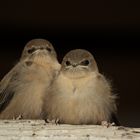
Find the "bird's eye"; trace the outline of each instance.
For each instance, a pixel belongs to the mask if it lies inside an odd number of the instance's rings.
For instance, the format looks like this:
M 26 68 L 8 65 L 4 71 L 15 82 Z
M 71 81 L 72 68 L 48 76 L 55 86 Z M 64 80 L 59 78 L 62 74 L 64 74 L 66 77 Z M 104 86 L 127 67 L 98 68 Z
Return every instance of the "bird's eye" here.
M 28 50 L 28 53 L 31 54 L 35 51 L 37 50 L 34 48 L 32 48 Z
M 85 60 L 80 63 L 80 64 L 85 66 L 89 65 L 89 60 Z
M 66 61 L 66 65 L 69 66 L 71 65 L 70 61 Z
M 47 47 L 46 50 L 50 52 L 52 51 L 52 49 Z

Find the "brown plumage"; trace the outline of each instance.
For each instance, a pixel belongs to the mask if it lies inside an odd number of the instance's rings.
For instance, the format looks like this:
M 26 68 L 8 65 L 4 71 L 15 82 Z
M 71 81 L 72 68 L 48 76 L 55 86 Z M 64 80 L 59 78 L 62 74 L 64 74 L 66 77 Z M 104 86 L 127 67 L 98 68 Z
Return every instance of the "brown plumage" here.
M 52 85 L 47 93 L 45 99 L 44 97 L 43 113 L 44 111 L 43 118 L 51 120 L 55 119 L 59 119 L 60 124 L 61 123 L 72 124 L 101 124 L 102 121 L 106 121 L 111 122 L 112 120 L 112 114 L 115 114 L 117 109 L 116 110 L 116 105 L 115 100 L 116 96 L 112 94 L 112 92 L 111 87 L 109 83 L 103 75 L 99 73 L 97 65 L 95 60 L 91 53 L 85 50 L 80 49 L 76 49 L 71 51 L 66 54 L 62 62 L 60 73 L 55 79 Z
M 46 93 L 47 88 L 49 87 L 53 79 L 58 72 L 60 68 L 60 64 L 58 63 L 56 53 L 53 47 L 50 42 L 44 39 L 33 39 L 27 43 L 24 49 L 20 60 L 10 72 L 4 77 L 0 83 L 0 119 L 11 119 L 16 118 L 21 115 L 23 119 L 40 119 L 41 117 L 43 98 Z

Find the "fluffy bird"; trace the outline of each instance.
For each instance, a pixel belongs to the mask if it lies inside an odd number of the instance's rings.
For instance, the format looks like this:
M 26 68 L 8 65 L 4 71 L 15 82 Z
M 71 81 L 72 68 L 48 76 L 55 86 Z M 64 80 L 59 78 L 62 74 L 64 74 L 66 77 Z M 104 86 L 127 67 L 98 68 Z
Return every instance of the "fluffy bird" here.
M 110 84 L 103 75 L 99 73 L 97 65 L 95 60 L 92 54 L 89 52 L 85 50 L 81 49 L 77 49 L 71 51 L 67 53 L 63 59 L 61 69 L 59 74 L 55 79 L 52 84 L 44 99 L 43 112 L 43 117 L 44 119 L 53 120 L 59 120 L 59 123 L 70 124 L 101 124 L 103 120 L 104 121 L 110 122 L 115 121 L 116 124 L 119 125 L 119 121 L 111 119 L 117 118 L 115 116 L 117 108 L 116 109 L 116 104 L 115 102 L 116 96 L 112 94 L 112 92 Z
M 0 83 L 0 119 L 14 119 L 19 117 L 20 116 L 24 119 L 39 119 L 41 118 L 43 99 L 44 95 L 45 96 L 47 88 L 49 87 L 52 82 L 54 78 L 58 73 L 60 69 L 60 64 L 58 63 L 56 53 L 51 43 L 48 41 L 44 39 L 33 39 L 27 43 L 22 53 L 21 57 L 19 61 L 15 66 L 8 74 L 4 76 Z

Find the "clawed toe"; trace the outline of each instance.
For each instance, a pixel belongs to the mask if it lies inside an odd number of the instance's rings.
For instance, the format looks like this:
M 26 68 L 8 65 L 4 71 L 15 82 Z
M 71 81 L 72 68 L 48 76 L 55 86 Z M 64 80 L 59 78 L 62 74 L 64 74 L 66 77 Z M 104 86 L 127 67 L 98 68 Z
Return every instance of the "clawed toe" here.
M 57 118 L 55 119 L 51 119 L 53 120 L 47 119 L 45 119 L 45 121 L 46 123 L 58 125 L 59 123 L 59 119 Z

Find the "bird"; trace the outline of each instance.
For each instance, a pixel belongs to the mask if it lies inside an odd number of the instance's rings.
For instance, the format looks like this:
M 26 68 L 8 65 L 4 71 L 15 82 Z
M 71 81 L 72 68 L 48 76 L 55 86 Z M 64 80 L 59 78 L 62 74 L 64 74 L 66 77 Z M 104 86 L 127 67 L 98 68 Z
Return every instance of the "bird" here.
M 22 52 L 21 56 L 18 62 L 3 78 L 0 83 L 0 119 L 16 119 L 20 118 L 25 119 L 40 119 L 41 117 L 42 110 L 43 98 L 46 93 L 47 88 L 49 87 L 52 82 L 54 77 L 58 74 L 61 66 L 58 61 L 56 51 L 55 51 L 53 46 L 52 45 L 48 40 L 40 38 L 36 38 L 38 39 L 33 39 L 28 42 L 27 43 L 24 48 Z
M 116 114 L 117 110 L 116 101 L 117 95 L 113 94 L 110 82 L 99 72 L 97 64 L 93 56 L 89 51 L 82 49 L 75 49 L 68 52 L 63 58 L 60 71 L 53 81 L 53 82 L 44 98 L 43 113 L 43 119 L 48 120 L 59 120 L 60 125 L 61 124 L 84 125 L 82 124 L 88 125 L 86 124 L 102 125 L 102 122 L 107 121 L 105 122 L 111 123 L 115 122 L 117 126 L 120 123 L 117 119 Z

